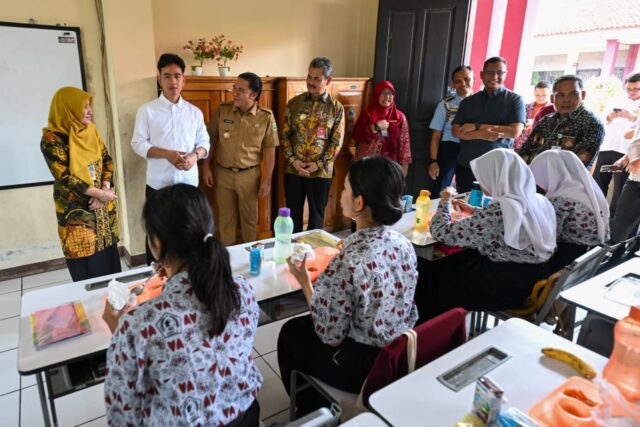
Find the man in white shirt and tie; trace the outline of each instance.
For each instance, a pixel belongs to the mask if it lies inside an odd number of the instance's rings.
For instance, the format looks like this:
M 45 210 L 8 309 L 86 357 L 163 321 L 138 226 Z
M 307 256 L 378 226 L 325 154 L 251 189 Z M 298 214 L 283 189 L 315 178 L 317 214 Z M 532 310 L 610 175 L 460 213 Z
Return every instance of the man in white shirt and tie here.
M 184 85 L 185 62 L 177 55 L 167 53 L 160 56 L 157 67 L 159 72 L 158 79 L 162 92 L 158 98 L 143 105 L 138 109 L 133 136 L 131 143 L 134 151 L 147 160 L 146 193 L 147 198 L 154 191 L 173 184 L 182 183 L 198 186 L 198 176 L 197 161 L 207 157 L 210 147 L 210 143 L 202 112 L 196 107 L 183 99 L 180 95 Z M 147 262 L 151 263 L 152 258 L 147 246 Z

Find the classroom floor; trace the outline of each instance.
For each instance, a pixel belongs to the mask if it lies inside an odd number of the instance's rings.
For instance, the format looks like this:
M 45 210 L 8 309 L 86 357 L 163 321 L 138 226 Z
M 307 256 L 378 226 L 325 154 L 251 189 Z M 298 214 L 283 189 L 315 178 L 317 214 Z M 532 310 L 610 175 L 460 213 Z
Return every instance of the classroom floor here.
M 71 281 L 67 268 L 0 282 L 0 427 L 39 427 L 44 425 L 38 393 L 34 376 L 21 377 L 17 371 L 17 363 L 20 303 L 21 295 L 31 291 Z M 275 422 L 287 422 L 289 418 L 288 408 L 289 399 L 280 380 L 277 360 L 276 343 L 280 328 L 284 320 L 259 327 L 254 341 L 254 359 L 264 378 L 263 386 L 258 396 L 263 422 L 268 426 Z M 56 399 L 56 408 L 60 427 L 74 426 L 95 427 L 107 426 L 103 397 L 103 384 Z M 128 269 L 123 262 L 123 271 Z

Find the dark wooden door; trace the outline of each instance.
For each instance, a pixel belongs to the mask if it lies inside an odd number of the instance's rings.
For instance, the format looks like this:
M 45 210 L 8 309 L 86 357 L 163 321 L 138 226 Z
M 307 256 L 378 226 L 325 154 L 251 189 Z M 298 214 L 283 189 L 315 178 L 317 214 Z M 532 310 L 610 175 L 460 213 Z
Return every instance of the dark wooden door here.
M 374 79 L 376 83 L 382 80 L 390 80 L 394 85 L 397 92 L 396 102 L 399 109 L 405 113 L 409 123 L 413 161 L 407 179 L 407 192 L 416 196 L 420 189 L 426 187 L 429 155 L 429 143 L 431 135 L 429 125 L 437 104 L 447 92 L 450 81 L 450 72 L 463 62 L 470 0 L 380 0 L 379 6 L 374 73 Z

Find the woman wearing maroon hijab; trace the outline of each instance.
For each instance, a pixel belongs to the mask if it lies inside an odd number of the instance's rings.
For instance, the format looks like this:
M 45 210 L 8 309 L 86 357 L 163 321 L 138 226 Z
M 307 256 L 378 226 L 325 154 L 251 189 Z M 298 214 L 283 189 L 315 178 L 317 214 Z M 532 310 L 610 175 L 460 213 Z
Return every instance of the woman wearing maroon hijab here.
M 356 161 L 366 156 L 379 154 L 390 158 L 401 164 L 403 171 L 406 177 L 408 167 L 412 160 L 411 156 L 408 124 L 405 115 L 396 108 L 395 101 L 396 92 L 391 82 L 385 80 L 375 85 L 373 97 L 367 108 L 358 118 L 353 132 L 353 136 L 357 143 Z

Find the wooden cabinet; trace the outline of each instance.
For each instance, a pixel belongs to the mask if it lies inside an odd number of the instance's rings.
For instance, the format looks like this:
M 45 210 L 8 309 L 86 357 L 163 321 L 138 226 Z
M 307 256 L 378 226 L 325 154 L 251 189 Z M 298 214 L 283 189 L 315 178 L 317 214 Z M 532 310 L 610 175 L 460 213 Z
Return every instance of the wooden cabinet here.
M 349 227 L 351 220 L 343 216 L 340 204 L 340 199 L 346 174 L 353 160 L 353 150 L 349 149 L 355 146 L 351 136 L 355 122 L 361 111 L 365 108 L 371 96 L 372 85 L 370 78 L 333 78 L 328 88 L 330 94 L 342 103 L 345 113 L 345 136 L 343 145 L 336 159 L 334 167 L 334 176 L 325 212 L 324 229 L 331 231 L 339 230 Z M 297 78 L 283 77 L 277 79 L 276 90 L 277 98 L 274 106 L 279 128 L 282 129 L 286 104 L 292 98 L 307 91 L 305 78 Z M 274 183 L 277 183 L 277 192 L 274 188 L 274 207 L 287 206 L 284 194 L 284 179 L 285 161 L 283 152 L 279 148 L 276 162 Z
M 185 86 L 182 92 L 183 98 L 196 106 L 203 112 L 205 123 L 208 123 L 212 113 L 223 102 L 232 101 L 232 87 L 238 77 L 196 76 L 187 76 Z M 258 207 L 257 239 L 264 239 L 272 236 L 271 228 L 272 222 L 272 211 L 271 196 L 258 198 Z M 263 88 L 259 103 L 263 107 L 273 109 L 275 78 L 267 77 L 262 78 Z M 214 189 L 207 188 L 201 181 L 200 188 L 207 196 L 214 210 L 214 214 L 218 223 L 219 208 L 214 202 Z M 262 173 L 265 174 L 265 160 L 261 164 Z M 277 191 L 274 185 L 272 191 Z

